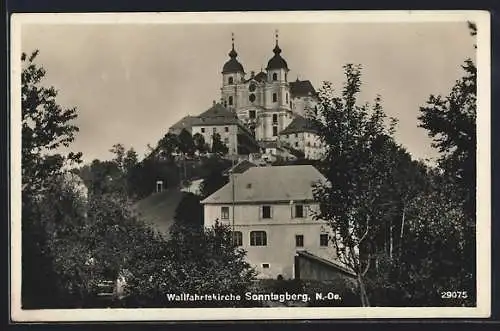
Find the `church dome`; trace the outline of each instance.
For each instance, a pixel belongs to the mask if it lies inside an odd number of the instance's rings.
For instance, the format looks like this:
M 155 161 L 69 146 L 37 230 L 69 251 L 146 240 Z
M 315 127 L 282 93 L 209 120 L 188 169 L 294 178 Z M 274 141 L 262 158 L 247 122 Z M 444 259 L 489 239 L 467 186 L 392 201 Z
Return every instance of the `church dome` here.
M 288 70 L 287 62 L 280 56 L 281 50 L 277 43 L 273 51 L 275 55 L 268 61 L 267 70 L 278 69 L 284 69 Z
M 230 73 L 244 72 L 243 66 L 242 65 L 236 58 L 238 54 L 237 53 L 234 48 L 234 42 L 233 45 L 232 49 L 229 53 L 230 60 L 229 60 L 224 64 L 222 72 L 223 74 Z

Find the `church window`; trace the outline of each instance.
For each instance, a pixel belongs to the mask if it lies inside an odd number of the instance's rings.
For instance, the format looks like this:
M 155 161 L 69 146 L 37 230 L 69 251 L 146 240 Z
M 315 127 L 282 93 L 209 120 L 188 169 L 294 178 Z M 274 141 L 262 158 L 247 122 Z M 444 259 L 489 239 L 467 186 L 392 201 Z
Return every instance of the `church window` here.
M 286 103 L 290 102 L 288 100 L 288 93 L 286 93 Z
M 233 104 L 233 97 L 231 96 L 229 96 L 228 101 L 229 106 L 232 106 Z
M 285 71 L 285 81 L 287 81 L 287 73 Z
M 249 100 L 250 102 L 254 102 L 256 98 L 255 96 L 256 95 L 252 93 L 252 94 L 249 95 Z
M 277 136 L 278 134 L 278 127 L 277 126 L 273 126 L 273 136 Z
M 290 101 L 290 108 L 292 109 L 293 108 L 292 103 L 292 101 Z
M 205 128 L 202 127 L 201 129 L 201 133 L 205 133 Z
M 229 128 L 227 127 L 225 127 L 225 132 L 229 132 Z
M 297 142 L 295 142 L 295 147 L 299 147 L 299 143 Z
M 277 102 L 277 93 L 273 93 L 273 102 Z
M 277 81 L 278 79 L 278 77 L 277 73 L 273 73 L 272 78 L 273 81 Z
M 234 80 L 233 82 L 233 77 L 229 77 L 228 80 L 228 84 L 231 84 L 229 85 L 233 84 Z
M 256 113 L 255 110 L 250 110 L 249 113 L 249 118 L 254 119 L 256 117 Z
M 299 137 L 298 136 L 298 133 L 295 133 L 295 138 Z
M 213 127 L 213 133 L 215 134 L 217 131 L 216 127 Z
M 273 124 L 276 124 L 278 122 L 278 118 L 277 114 L 273 114 L 272 121 L 273 119 Z

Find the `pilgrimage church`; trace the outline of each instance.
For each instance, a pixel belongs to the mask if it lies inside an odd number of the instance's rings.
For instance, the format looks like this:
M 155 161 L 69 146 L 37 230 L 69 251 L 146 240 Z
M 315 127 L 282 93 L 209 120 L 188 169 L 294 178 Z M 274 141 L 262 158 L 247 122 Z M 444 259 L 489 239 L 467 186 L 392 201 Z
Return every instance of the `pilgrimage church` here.
M 257 73 L 251 70 L 248 75 L 243 64 L 239 62 L 233 35 L 232 42 L 232 48 L 228 54 L 229 58 L 224 64 L 222 68 L 221 94 L 219 103 L 214 103 L 211 108 L 197 116 L 186 116 L 171 127 L 169 131 L 178 134 L 183 128 L 194 134 L 199 133 L 203 135 L 207 143 L 211 144 L 213 134 L 217 132 L 229 148 L 229 154 L 238 154 L 262 153 L 273 157 L 293 154 L 297 151 L 307 158 L 316 159 L 321 156 L 322 147 L 317 135 L 317 131 L 311 123 L 306 118 L 308 113 L 314 110 L 317 102 L 317 93 L 309 80 L 298 80 L 290 81 L 288 64 L 279 45 L 278 36 L 276 31 L 276 39 L 272 54 L 265 69 Z

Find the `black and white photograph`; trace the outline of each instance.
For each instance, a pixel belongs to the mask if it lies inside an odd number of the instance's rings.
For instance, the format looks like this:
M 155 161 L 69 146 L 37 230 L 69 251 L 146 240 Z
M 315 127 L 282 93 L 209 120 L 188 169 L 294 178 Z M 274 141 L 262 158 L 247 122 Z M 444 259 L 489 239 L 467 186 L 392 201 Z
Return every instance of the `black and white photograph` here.
M 490 36 L 489 13 L 479 11 L 295 12 L 13 14 L 11 21 L 11 107 L 10 111 L 11 187 L 11 314 L 13 321 L 93 321 L 404 318 L 490 317 Z

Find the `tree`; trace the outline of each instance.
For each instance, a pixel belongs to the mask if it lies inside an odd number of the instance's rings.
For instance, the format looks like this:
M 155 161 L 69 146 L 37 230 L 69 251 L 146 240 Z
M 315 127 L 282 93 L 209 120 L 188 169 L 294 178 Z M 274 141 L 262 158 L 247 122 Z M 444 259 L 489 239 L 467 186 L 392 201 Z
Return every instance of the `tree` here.
M 156 149 L 159 153 L 169 161 L 173 161 L 173 154 L 178 151 L 179 147 L 179 140 L 178 136 L 172 133 L 167 133 L 158 143 Z
M 53 176 L 59 174 L 65 165 L 80 162 L 81 154 L 71 152 L 66 155 L 54 152 L 63 147 L 68 147 L 70 143 L 74 141 L 75 135 L 79 130 L 77 126 L 72 123 L 77 117 L 76 108 L 65 109 L 56 102 L 57 90 L 53 87 L 45 87 L 41 84 L 46 73 L 45 69 L 34 62 L 39 52 L 36 50 L 29 57 L 26 53 L 22 53 L 21 93 L 22 117 L 22 188 L 24 194 L 40 192 L 46 187 L 46 181 Z
M 227 176 L 223 176 L 222 169 L 218 168 L 213 168 L 207 176 L 203 179 L 200 190 L 201 190 L 201 195 L 204 199 L 216 191 L 221 188 L 229 182 L 229 178 Z
M 65 109 L 56 102 L 57 92 L 55 88 L 43 86 L 43 80 L 46 73 L 45 69 L 34 62 L 39 52 L 35 50 L 30 56 L 22 52 L 21 94 L 22 144 L 21 148 L 22 158 L 22 294 L 22 304 L 25 308 L 42 306 L 47 304 L 47 299 L 58 290 L 52 267 L 53 261 L 49 253 L 48 243 L 49 239 L 43 223 L 39 218 L 39 202 L 45 192 L 51 189 L 53 178 L 62 173 L 65 166 L 80 162 L 81 153 L 57 153 L 62 147 L 68 147 L 74 139 L 78 129 L 72 122 L 77 118 L 76 108 Z
M 208 147 L 203 136 L 199 133 L 196 133 L 193 137 L 194 142 L 196 150 L 201 154 L 202 154 L 208 151 Z
M 179 148 L 181 152 L 184 156 L 193 156 L 195 151 L 195 146 L 192 135 L 185 129 L 183 129 L 180 133 L 178 137 L 179 144 Z
M 245 259 L 245 252 L 233 245 L 229 227 L 218 224 L 208 229 L 201 228 L 197 230 L 187 228 L 174 223 L 171 229 L 170 236 L 167 246 L 167 258 L 163 260 L 145 273 L 134 278 L 132 287 L 136 289 L 141 288 L 141 292 L 133 294 L 139 299 L 141 306 L 152 307 L 166 307 L 174 305 L 181 308 L 183 303 L 179 302 L 171 303 L 166 298 L 166 294 L 196 293 L 200 295 L 217 293 L 222 295 L 226 294 L 241 295 L 248 291 L 256 275 L 255 271 Z M 240 306 L 246 304 L 242 301 L 232 301 L 185 302 L 184 306 Z
M 225 155 L 228 153 L 229 149 L 222 141 L 219 133 L 214 133 L 212 137 L 213 141 L 212 142 L 212 153 L 213 153 L 219 156 Z
M 176 208 L 174 219 L 179 225 L 181 225 L 196 229 L 199 229 L 203 227 L 204 214 L 203 211 L 203 206 L 201 203 L 201 199 L 199 196 L 192 193 L 184 193 L 182 198 L 180 202 Z
M 388 127 L 385 122 L 387 117 L 382 109 L 381 101 L 378 96 L 370 110 L 368 103 L 360 106 L 356 104 L 356 98 L 361 86 L 361 66 L 344 65 L 346 80 L 341 96 L 336 96 L 331 83 L 325 82 L 319 93 L 318 115 L 315 121 L 327 150 L 323 170 L 330 184 L 316 186 L 314 196 L 320 204 L 320 209 L 314 217 L 328 221 L 335 235 L 333 240 L 336 245 L 339 259 L 356 273 L 362 306 L 370 306 L 365 279 L 371 266 L 372 261 L 381 251 L 376 239 L 382 228 L 384 207 L 381 198 L 381 192 L 384 185 L 389 182 L 391 165 L 387 163 L 385 152 L 394 131 L 395 119 Z
M 433 140 L 432 146 L 438 149 L 441 154 L 439 165 L 457 184 L 460 191 L 462 200 L 470 217 L 473 218 L 475 214 L 476 168 L 476 132 L 477 70 L 473 62 L 469 58 L 462 67 L 466 74 L 456 82 L 449 95 L 445 97 L 431 95 L 425 106 L 420 108 L 419 126 L 428 130 L 428 134 Z

